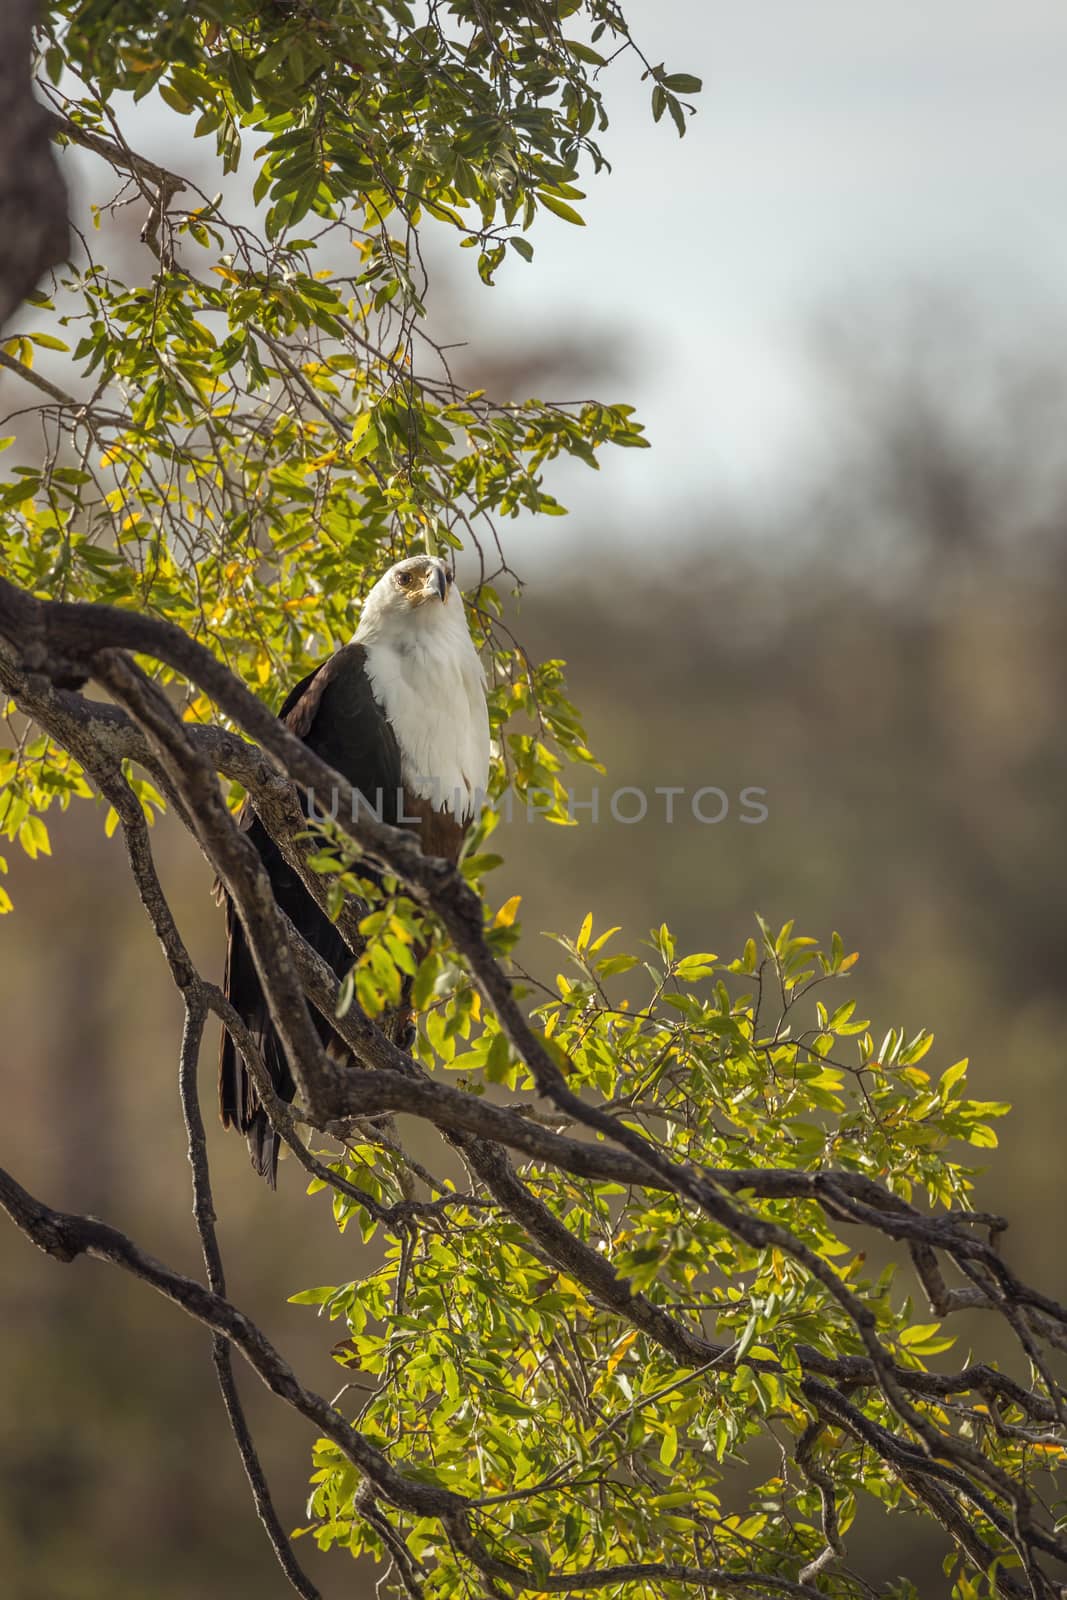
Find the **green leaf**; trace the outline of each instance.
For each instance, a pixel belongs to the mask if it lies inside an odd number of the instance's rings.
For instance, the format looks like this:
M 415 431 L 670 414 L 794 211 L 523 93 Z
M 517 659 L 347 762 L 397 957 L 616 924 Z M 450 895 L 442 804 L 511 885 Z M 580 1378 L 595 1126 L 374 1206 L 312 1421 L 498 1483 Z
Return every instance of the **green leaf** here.
M 353 425 L 353 444 L 348 453 L 349 459 L 355 462 L 362 461 L 379 449 L 379 437 L 373 416 L 369 413 L 362 413 Z M 367 418 L 366 422 L 361 421 L 363 416 Z
M 605 958 L 596 964 L 596 970 L 600 976 L 605 977 L 611 976 L 626 972 L 638 965 L 638 959 L 632 955 L 621 954 L 616 956 Z
M 288 1297 L 288 1304 L 315 1304 L 320 1305 L 331 1299 L 337 1292 L 336 1287 L 319 1287 L 298 1292 Z
M 557 216 L 571 224 L 584 226 L 585 222 L 580 214 L 563 200 L 542 190 L 537 190 L 537 197 L 542 205 Z
M 923 1342 L 930 1338 L 939 1331 L 941 1325 L 938 1321 L 930 1324 L 918 1325 L 905 1329 L 900 1336 L 902 1344 L 909 1347 Z
M 941 1077 L 939 1084 L 939 1089 L 942 1098 L 946 1098 L 949 1090 L 965 1077 L 969 1063 L 966 1058 L 957 1062 L 945 1070 Z
M 710 976 L 713 972 L 718 957 L 711 954 L 696 954 L 685 957 L 674 967 L 674 975 L 684 981 L 694 982 Z
M 41 817 L 30 813 L 22 822 L 18 831 L 19 842 L 26 854 L 33 859 L 39 854 L 50 855 L 51 849 L 48 830 Z

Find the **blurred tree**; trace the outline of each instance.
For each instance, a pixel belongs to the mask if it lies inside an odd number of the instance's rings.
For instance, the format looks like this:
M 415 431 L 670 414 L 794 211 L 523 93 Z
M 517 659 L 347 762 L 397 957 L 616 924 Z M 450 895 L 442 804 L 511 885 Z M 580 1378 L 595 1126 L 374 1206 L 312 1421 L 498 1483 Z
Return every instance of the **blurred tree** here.
M 850 1000 L 829 999 L 856 957 L 765 923 L 736 959 L 680 953 L 665 924 L 652 935 L 643 992 L 619 992 L 643 966 L 586 916 L 575 938 L 559 937 L 569 966 L 527 1016 L 507 965 L 517 934 L 515 895 L 489 915 L 481 882 L 494 859 L 476 846 L 456 873 L 350 806 L 347 787 L 279 724 L 242 678 L 271 694 L 347 633 L 367 574 L 410 547 L 487 550 L 471 600 L 489 664 L 499 752 L 495 782 L 564 820 L 563 758 L 592 763 L 555 660 L 533 665 L 497 625 L 503 562 L 495 517 L 561 510 L 542 485 L 543 463 L 564 452 L 595 465 L 600 445 L 643 443 L 627 406 L 500 405 L 459 388 L 420 326 L 427 294 L 417 229 L 434 219 L 458 231 L 488 283 L 543 208 L 575 223 L 579 159 L 601 165 L 599 68 L 633 45 L 615 3 L 432 6 L 421 25 L 404 4 L 69 4 L 49 10 L 42 59 L 59 138 L 91 148 L 122 177 L 158 266 L 150 285 L 126 287 L 88 253 L 62 282 L 68 302 L 37 295 L 38 325 L 9 337 L 2 363 L 44 393 L 48 451 L 0 487 L 0 682 L 11 701 L 14 747 L 4 755 L 4 831 L 32 857 L 49 853 L 48 808 L 101 794 L 186 1011 L 179 1070 L 207 1286 L 153 1258 L 107 1222 L 50 1208 L 0 1172 L 0 1201 L 21 1231 L 60 1262 L 86 1254 L 119 1266 L 212 1330 L 216 1372 L 261 1519 L 292 1588 L 315 1596 L 270 1498 L 229 1365 L 235 1348 L 272 1391 L 318 1430 L 309 1514 L 316 1541 L 377 1558 L 389 1591 L 412 1596 L 596 1591 L 617 1595 L 867 1595 L 843 1542 L 861 1497 L 922 1510 L 943 1532 L 956 1595 L 1058 1596 L 1067 1554 L 1045 1480 L 1067 1444 L 1058 1358 L 1067 1344 L 1067 1312 L 1017 1279 L 995 1248 L 1002 1220 L 969 1209 L 972 1174 L 959 1146 L 990 1147 L 1004 1104 L 966 1098 L 964 1062 L 927 1072 L 928 1034 L 873 1036 Z M 148 825 L 165 805 L 175 811 L 235 901 L 284 1031 L 299 1107 L 269 1104 L 281 1136 L 331 1201 L 336 1224 L 386 1236 L 381 1265 L 356 1281 L 297 1293 L 346 1325 L 334 1353 L 349 1377 L 335 1404 L 300 1382 L 263 1332 L 227 1298 L 195 1079 L 206 1018 L 214 1012 L 253 1061 L 248 1034 L 189 953 L 157 874 Z M 249 132 L 258 140 L 250 219 L 132 148 L 115 113 L 122 92 L 158 96 L 214 140 L 224 176 L 235 172 Z M 251 803 L 350 943 L 355 983 L 339 985 L 278 916 L 256 855 L 219 799 L 218 773 Z M 946 1320 L 978 1307 L 1012 1331 L 1021 1373 L 929 1362 L 955 1344 Z M 873 1280 L 841 1233 L 856 1225 L 904 1250 L 930 1309 L 917 1315 L 891 1264 Z M 683 127 L 696 79 L 645 63 L 654 114 Z M 420 1032 L 408 1057 L 375 1022 L 411 976 Z M 92 390 L 76 397 L 33 363 L 80 323 L 72 361 Z M 340 821 L 308 833 L 289 780 L 340 792 Z M 322 1052 L 307 1004 L 331 1018 L 367 1071 L 341 1073 Z M 424 1160 L 383 1127 L 382 1116 L 402 1110 L 443 1137 Z M 385 889 L 365 916 L 362 853 L 385 868 Z M 338 242 L 357 251 L 354 273 L 320 265 Z M 774 1461 L 755 1478 L 738 1468 L 774 1444 Z M 109 705 L 80 693 L 88 679 L 109 692 Z

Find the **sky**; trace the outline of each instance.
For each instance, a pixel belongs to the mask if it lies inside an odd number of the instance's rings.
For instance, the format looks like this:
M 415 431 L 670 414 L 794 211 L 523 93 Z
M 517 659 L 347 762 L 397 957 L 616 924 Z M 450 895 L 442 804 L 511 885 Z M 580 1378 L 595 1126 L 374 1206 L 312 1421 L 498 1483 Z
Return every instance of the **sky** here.
M 625 8 L 648 59 L 704 78 L 697 114 L 680 143 L 667 120 L 653 127 L 638 64 L 623 58 L 612 67 L 608 100 L 614 123 L 602 141 L 615 170 L 589 182 L 582 230 L 547 216 L 537 222 L 535 264 L 509 263 L 489 304 L 476 283 L 469 288 L 469 307 L 486 325 L 534 331 L 559 318 L 622 343 L 625 372 L 618 396 L 636 402 L 655 448 L 650 452 L 613 452 L 598 478 L 576 476 L 563 497 L 583 515 L 623 507 L 634 520 L 657 513 L 667 499 L 744 503 L 770 499 L 818 451 L 822 414 L 818 382 L 804 334 L 814 316 L 844 302 L 876 308 L 911 292 L 940 289 L 972 299 L 982 317 L 1003 327 L 1064 312 L 1067 280 L 1067 10 L 1059 0 L 906 0 L 891 5 L 843 0 L 763 0 L 745 5 L 714 0 L 631 0 Z
M 654 449 L 607 452 L 601 474 L 566 464 L 549 485 L 576 512 L 583 536 L 626 536 L 636 543 L 670 512 L 714 505 L 744 512 L 779 506 L 833 446 L 810 332 L 816 316 L 844 307 L 882 333 L 884 312 L 905 296 L 933 290 L 961 298 L 1006 339 L 1067 324 L 1067 10 L 1062 0 L 803 0 L 762 0 L 744 5 L 717 0 L 626 0 L 626 13 L 648 59 L 705 80 L 685 140 L 678 141 L 668 117 L 654 126 L 638 59 L 623 56 L 604 78 L 612 125 L 601 141 L 614 170 L 588 180 L 582 229 L 541 212 L 534 231 L 535 261 L 528 267 L 511 253 L 492 292 L 475 278 L 471 256 L 449 244 L 448 293 L 457 333 L 474 344 L 518 338 L 529 343 L 559 325 L 599 338 L 616 356 L 619 373 L 597 397 L 635 403 Z M 185 121 L 146 102 L 127 131 L 145 153 L 174 161 L 174 140 L 189 138 Z M 553 526 L 520 531 L 519 539 L 554 553 L 575 537 L 574 521 L 551 519 Z

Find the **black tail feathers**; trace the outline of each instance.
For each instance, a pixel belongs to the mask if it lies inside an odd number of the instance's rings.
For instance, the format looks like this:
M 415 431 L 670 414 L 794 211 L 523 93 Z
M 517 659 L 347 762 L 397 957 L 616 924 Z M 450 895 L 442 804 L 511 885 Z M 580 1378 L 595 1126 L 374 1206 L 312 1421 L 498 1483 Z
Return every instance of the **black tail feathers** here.
M 280 1141 L 278 1135 L 271 1126 L 264 1110 L 259 1106 L 251 1119 L 246 1130 L 247 1142 L 251 1164 L 272 1190 L 276 1189 Z

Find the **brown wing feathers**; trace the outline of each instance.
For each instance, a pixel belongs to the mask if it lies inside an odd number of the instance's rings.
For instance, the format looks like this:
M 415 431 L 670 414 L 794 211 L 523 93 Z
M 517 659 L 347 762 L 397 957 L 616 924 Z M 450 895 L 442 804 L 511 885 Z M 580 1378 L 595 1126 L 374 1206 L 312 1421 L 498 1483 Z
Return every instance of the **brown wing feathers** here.
M 384 821 L 397 821 L 397 797 L 401 782 L 399 753 L 392 730 L 372 694 L 362 645 L 350 645 L 339 651 L 291 692 L 280 714 L 289 727 L 377 807 L 379 793 Z M 285 1100 L 293 1099 L 294 1085 L 281 1042 L 274 1029 L 247 941 L 231 902 L 227 901 L 227 945 L 224 990 L 257 1042 L 276 1093 Z M 249 806 L 241 819 L 267 868 L 278 903 L 297 928 L 340 977 L 348 970 L 352 958 L 336 929 L 309 894 L 298 876 L 288 865 Z M 245 1133 L 253 1166 L 273 1188 L 277 1179 L 278 1141 L 261 1106 L 245 1062 L 224 1029 L 221 1044 L 219 1080 L 220 1110 L 223 1123 Z M 312 1012 L 324 1044 L 343 1047 L 326 1020 Z M 333 797 L 313 796 L 317 811 L 330 810 Z M 306 814 L 309 796 L 300 796 Z

